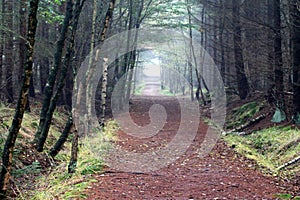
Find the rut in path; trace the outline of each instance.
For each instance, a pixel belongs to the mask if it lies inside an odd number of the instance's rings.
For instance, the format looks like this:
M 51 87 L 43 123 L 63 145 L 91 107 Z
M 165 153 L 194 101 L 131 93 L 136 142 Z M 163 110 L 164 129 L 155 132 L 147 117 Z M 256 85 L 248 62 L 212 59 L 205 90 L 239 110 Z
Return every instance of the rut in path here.
M 234 152 L 234 150 L 226 146 L 223 142 L 219 140 L 212 151 L 202 159 L 199 155 L 199 150 L 208 126 L 200 122 L 196 137 L 184 155 L 171 164 L 154 172 L 137 174 L 117 171 L 113 169 L 107 169 L 107 173 L 96 175 L 97 182 L 93 184 L 91 189 L 85 192 L 89 195 L 89 199 L 156 199 L 275 199 L 275 194 L 281 193 L 285 193 L 285 189 L 280 181 L 273 177 L 267 176 L 261 173 L 257 168 L 255 163 Z M 141 97 L 133 99 L 130 111 L 131 116 L 137 124 L 143 126 L 149 124 L 149 118 L 148 111 L 152 104 L 159 104 L 164 106 L 167 112 L 167 121 L 161 131 L 156 135 L 147 139 L 138 139 L 128 135 L 122 131 L 118 132 L 119 136 L 118 145 L 127 150 L 137 152 L 143 152 L 152 151 L 157 148 L 163 148 L 175 135 L 180 123 L 180 107 L 176 98 L 156 97 Z

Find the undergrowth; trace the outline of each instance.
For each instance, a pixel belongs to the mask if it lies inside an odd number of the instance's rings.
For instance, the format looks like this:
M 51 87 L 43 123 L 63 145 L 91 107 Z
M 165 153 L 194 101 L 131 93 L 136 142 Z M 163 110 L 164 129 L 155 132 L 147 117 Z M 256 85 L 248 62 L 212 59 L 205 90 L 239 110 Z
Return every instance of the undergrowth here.
M 264 172 L 269 173 L 275 176 L 293 178 L 300 175 L 300 166 L 296 163 L 292 164 L 287 167 L 280 168 L 286 163 L 298 157 L 300 153 L 300 130 L 294 126 L 279 126 L 273 123 L 273 127 L 253 132 L 247 135 L 241 135 L 232 133 L 225 136 L 223 136 L 224 141 L 237 152 L 251 159 L 255 160 Z M 263 102 L 260 103 L 254 102 L 247 103 L 239 107 L 232 109 L 228 114 L 226 125 L 226 129 L 233 129 L 245 123 L 259 113 L 265 106 Z M 276 199 L 300 199 L 300 197 L 289 194 L 277 194 Z M 269 125 L 272 125 L 271 121 Z
M 226 128 L 228 129 L 232 129 L 239 126 L 243 124 L 248 120 L 249 120 L 256 114 L 261 110 L 263 109 L 265 105 L 263 101 L 259 103 L 255 101 L 253 101 L 245 104 L 239 107 L 232 109 L 234 110 L 229 111 L 228 116 L 226 120 Z
M 141 95 L 143 90 L 144 90 L 145 86 L 145 83 L 144 83 L 137 85 L 137 86 L 134 92 L 135 95 Z
M 70 158 L 71 143 L 68 143 L 63 151 L 58 154 L 56 158 L 60 164 L 52 169 L 51 172 L 40 177 L 35 182 L 35 189 L 27 191 L 21 195 L 20 199 L 29 199 L 37 200 L 41 199 L 45 200 L 58 199 L 72 199 L 77 198 L 81 199 L 87 197 L 84 191 L 94 182 L 96 182 L 92 175 L 96 173 L 100 173 L 103 169 L 104 163 L 101 156 L 106 150 L 110 148 L 111 142 L 116 139 L 115 133 L 119 126 L 113 121 L 109 121 L 106 126 L 103 132 L 97 134 L 93 137 L 88 137 L 81 139 L 79 147 L 79 156 L 76 171 L 73 175 L 67 172 L 67 165 Z
M 232 134 L 224 137 L 225 141 L 231 145 L 229 146 L 234 146 L 237 151 L 248 157 L 257 161 L 258 163 L 272 171 L 274 173 L 281 173 L 277 169 L 285 163 L 290 161 L 299 155 L 300 151 L 300 143 L 295 141 L 300 141 L 300 130 L 291 126 L 284 127 L 276 126 L 270 128 L 255 132 L 249 135 L 244 136 L 240 136 Z M 297 164 L 288 168 L 284 173 L 292 174 L 300 172 L 300 168 Z
M 299 156 L 300 150 L 300 131 L 296 127 L 290 126 L 277 126 L 273 123 L 273 127 L 254 132 L 248 135 L 242 136 L 238 134 L 230 134 L 224 137 L 224 139 L 230 146 L 234 147 L 240 153 L 248 157 L 257 161 L 261 165 L 268 169 L 275 174 L 282 173 L 277 169 L 284 164 Z M 232 109 L 228 114 L 227 120 L 226 124 L 228 129 L 236 127 L 244 123 L 254 117 L 265 106 L 263 102 L 259 103 L 252 101 L 254 102 L 247 103 L 239 107 Z M 291 174 L 300 172 L 300 167 L 294 165 L 283 171 L 285 173 Z M 270 125 L 272 124 L 270 121 Z
M 17 139 L 14 151 L 14 158 L 11 181 L 14 182 L 10 192 L 11 198 L 23 200 L 32 199 L 40 200 L 64 199 L 72 199 L 77 198 L 81 199 L 85 197 L 84 191 L 92 182 L 97 181 L 92 178 L 92 174 L 100 172 L 103 168 L 104 164 L 101 156 L 110 148 L 111 142 L 116 139 L 115 133 L 119 126 L 113 121 L 108 121 L 104 130 L 93 137 L 85 138 L 80 138 L 77 171 L 73 174 L 68 174 L 67 167 L 70 159 L 71 143 L 73 135 L 71 134 L 60 153 L 56 156 L 54 161 L 48 154 L 50 149 L 60 136 L 66 122 L 68 115 L 66 112 L 59 110 L 55 112 L 51 127 L 49 133 L 48 139 L 45 145 L 45 151 L 42 153 L 36 152 L 30 145 L 38 126 L 39 120 L 40 107 L 37 105 L 32 107 L 32 113 L 25 113 L 23 120 L 21 129 Z M 0 103 L 0 155 L 2 153 L 8 130 L 13 118 L 14 110 Z

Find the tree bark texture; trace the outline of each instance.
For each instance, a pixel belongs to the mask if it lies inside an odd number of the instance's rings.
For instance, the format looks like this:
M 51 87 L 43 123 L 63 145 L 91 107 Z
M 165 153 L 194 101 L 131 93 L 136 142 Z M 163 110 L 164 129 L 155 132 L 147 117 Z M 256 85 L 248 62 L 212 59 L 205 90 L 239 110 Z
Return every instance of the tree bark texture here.
M 292 17 L 293 29 L 292 38 L 293 58 L 293 87 L 294 95 L 293 99 L 294 109 L 294 116 L 296 120 L 297 116 L 300 121 L 299 117 L 300 113 L 300 2 L 296 0 L 294 0 L 290 2 L 294 3 L 292 5 L 293 10 L 292 11 Z
M 284 89 L 284 85 L 283 83 L 284 79 L 283 74 L 283 68 L 282 47 L 281 26 L 281 17 L 280 4 L 280 0 L 274 0 L 274 28 L 275 32 L 274 43 L 274 50 L 275 54 L 274 58 L 275 70 L 274 74 L 275 78 L 275 93 L 277 104 L 277 106 L 282 110 L 286 109 L 285 108 L 284 97 L 284 92 L 283 94 Z
M 5 198 L 6 193 L 9 188 L 9 184 L 10 174 L 12 167 L 12 160 L 14 148 L 17 136 L 20 129 L 28 97 L 28 92 L 30 84 L 30 79 L 32 74 L 33 58 L 34 47 L 35 41 L 35 37 L 37 26 L 37 13 L 39 2 L 39 0 L 31 0 L 30 3 L 29 17 L 28 22 L 27 40 L 26 47 L 27 45 L 26 54 L 26 62 L 24 68 L 24 75 L 23 82 L 18 101 L 15 113 L 11 127 L 10 127 L 8 136 L 4 147 L 2 159 L 2 167 L 0 177 L 0 195 Z
M 82 0 L 76 0 L 76 1 L 73 18 L 72 23 L 72 27 L 69 42 L 68 40 L 68 45 L 64 61 L 62 65 L 61 70 L 60 76 L 57 84 L 58 84 L 57 88 L 53 96 L 52 96 L 50 104 L 47 112 L 45 121 L 43 125 L 39 140 L 38 139 L 37 150 L 39 151 L 43 151 L 43 148 L 48 135 L 53 115 L 54 112 L 58 101 L 61 95 L 63 89 L 65 85 L 65 81 L 67 74 L 69 68 L 70 68 L 74 50 L 74 46 L 76 33 L 79 19 L 82 8 L 84 4 L 85 0 L 81 1 Z
M 234 48 L 235 64 L 237 80 L 237 84 L 238 88 L 239 96 L 241 99 L 245 99 L 248 95 L 249 91 L 249 87 L 247 78 L 245 72 L 244 62 L 242 46 L 242 34 L 240 20 L 240 1 L 238 0 L 232 0 L 232 7 L 233 5 L 232 12 L 233 21 L 234 37 L 233 35 L 234 43 Z
M 44 97 L 42 109 L 40 115 L 40 120 L 38 130 L 35 135 L 34 141 L 33 142 L 36 146 L 37 150 L 41 151 L 42 147 L 37 145 L 36 145 L 41 135 L 42 130 L 46 119 L 50 104 L 53 93 L 55 83 L 58 72 L 61 67 L 62 63 L 63 50 L 65 46 L 65 42 L 69 31 L 70 23 L 72 19 L 73 9 L 73 0 L 68 0 L 67 3 L 66 9 L 66 13 L 62 27 L 61 34 L 59 39 L 57 43 L 56 50 L 54 57 L 54 65 L 51 67 L 49 75 L 47 81 L 44 93 Z

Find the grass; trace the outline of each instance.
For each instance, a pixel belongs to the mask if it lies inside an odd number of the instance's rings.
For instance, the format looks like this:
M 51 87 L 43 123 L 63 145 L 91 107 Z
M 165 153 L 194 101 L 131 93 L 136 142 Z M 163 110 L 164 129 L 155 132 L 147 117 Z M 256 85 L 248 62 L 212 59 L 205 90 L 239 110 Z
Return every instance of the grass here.
M 25 200 L 29 198 L 35 200 L 44 199 L 42 200 L 61 199 L 68 199 L 79 198 L 81 199 L 87 197 L 85 191 L 92 183 L 97 181 L 92 176 L 92 174 L 100 173 L 102 171 L 104 164 L 101 156 L 106 150 L 110 148 L 111 141 L 116 139 L 115 133 L 119 126 L 113 121 L 109 121 L 104 129 L 103 133 L 99 133 L 92 138 L 83 138 L 80 143 L 79 148 L 79 157 L 77 165 L 76 171 L 73 175 L 68 174 L 67 170 L 67 166 L 69 159 L 70 152 L 69 151 L 71 144 L 67 144 L 67 147 L 56 157 L 61 163 L 53 169 L 49 174 L 42 176 L 36 180 L 35 185 L 35 189 L 28 191 L 22 195 L 19 199 Z
M 143 90 L 144 90 L 145 84 L 146 83 L 144 83 L 137 85 L 137 86 L 134 92 L 135 95 L 141 95 Z
M 245 136 L 231 135 L 225 136 L 224 139 L 230 146 L 235 146 L 236 151 L 248 157 L 257 161 L 261 165 L 272 171 L 275 174 L 279 173 L 278 167 L 287 162 L 298 156 L 300 152 L 300 143 L 292 143 L 300 139 L 300 129 L 289 127 L 274 127 L 252 133 L 253 134 Z M 295 173 L 300 172 L 300 167 L 296 164 L 285 171 L 291 174 Z
M 250 119 L 263 108 L 264 108 L 264 102 L 259 103 L 254 101 L 255 102 L 250 102 L 234 109 L 229 113 L 228 114 L 226 126 L 227 129 L 231 129 L 239 126 L 243 124 L 248 120 Z
M 264 172 L 269 173 L 275 176 L 289 177 L 291 178 L 300 173 L 300 166 L 296 163 L 280 170 L 279 167 L 299 156 L 300 152 L 300 130 L 293 126 L 274 126 L 269 128 L 254 132 L 248 135 L 229 134 L 223 137 L 224 141 L 237 152 L 251 159 L 255 160 Z M 264 102 L 259 103 L 255 102 L 250 102 L 232 110 L 227 118 L 227 129 L 231 129 L 239 126 L 243 124 L 248 120 L 252 118 L 260 111 L 264 108 Z M 300 197 L 289 194 L 277 194 L 276 199 L 300 199 Z
M 276 199 L 283 200 L 300 200 L 300 196 L 294 196 L 290 194 L 282 193 L 284 194 L 279 194 L 275 195 Z
M 166 88 L 160 91 L 160 94 L 164 96 L 175 96 L 175 94 L 171 93 L 169 89 L 169 88 L 166 87 Z
M 96 180 L 92 178 L 92 174 L 101 173 L 104 165 L 102 155 L 106 150 L 110 148 L 111 142 L 116 139 L 115 133 L 118 128 L 118 124 L 113 121 L 108 121 L 103 131 L 92 138 L 83 138 L 80 140 L 78 160 L 76 173 L 70 175 L 67 171 L 67 166 L 70 159 L 71 142 L 72 134 L 61 151 L 55 158 L 55 163 L 48 155 L 49 150 L 59 137 L 68 117 L 67 113 L 59 110 L 55 112 L 53 121 L 45 147 L 44 153 L 38 153 L 34 150 L 30 148 L 30 144 L 38 127 L 40 108 L 32 106 L 32 113 L 25 113 L 23 120 L 22 127 L 19 134 L 14 151 L 14 163 L 12 173 L 12 179 L 15 185 L 12 189 L 12 193 L 18 193 L 17 199 L 23 200 L 28 199 L 44 200 L 57 199 L 81 199 L 86 197 L 85 190 Z M 11 125 L 14 109 L 9 108 L 0 103 L 0 154 L 2 154 L 3 147 L 5 142 L 9 126 Z M 44 160 L 50 160 L 51 167 L 45 168 L 44 165 L 47 162 Z

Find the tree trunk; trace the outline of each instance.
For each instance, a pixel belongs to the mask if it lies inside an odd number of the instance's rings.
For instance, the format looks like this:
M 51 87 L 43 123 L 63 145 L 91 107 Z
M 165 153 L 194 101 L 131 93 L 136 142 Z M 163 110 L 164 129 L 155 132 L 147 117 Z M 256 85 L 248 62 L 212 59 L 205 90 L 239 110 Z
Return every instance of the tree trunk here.
M 43 57 L 42 59 L 41 57 L 39 68 L 40 80 L 39 78 L 40 86 L 40 92 L 42 95 L 45 91 L 46 83 L 47 83 L 47 79 L 49 74 L 50 62 L 50 58 L 48 57 Z M 45 23 L 41 22 L 40 26 L 42 30 L 40 31 L 43 33 L 41 33 L 46 40 L 49 40 L 49 26 Z
M 72 116 L 69 116 L 68 120 L 62 133 L 60 137 L 57 141 L 53 147 L 54 148 L 51 148 L 50 152 L 50 156 L 54 158 L 59 152 L 62 148 L 68 137 L 73 125 L 73 120 Z
M 15 3 L 11 0 L 6 0 L 5 3 L 5 13 L 6 25 L 10 30 L 6 32 L 6 36 L 5 49 L 4 54 L 5 52 L 5 69 L 6 73 L 5 91 L 6 97 L 8 102 L 11 103 L 14 101 L 13 74 L 14 65 L 13 58 L 13 36 L 14 38 L 13 31 L 13 3 Z
M 238 88 L 239 96 L 241 99 L 245 99 L 248 95 L 249 91 L 249 87 L 247 78 L 245 72 L 244 62 L 242 46 L 242 35 L 240 21 L 240 0 L 232 0 L 232 7 L 233 5 L 232 11 L 234 35 L 233 37 L 234 41 L 234 46 L 235 64 L 237 79 L 237 84 Z
M 294 94 L 293 98 L 294 110 L 294 118 L 296 123 L 300 124 L 300 55 L 300 18 L 299 1 L 293 0 L 292 3 L 292 17 L 291 15 L 293 26 L 292 40 L 293 58 L 293 88 Z
M 225 46 L 223 36 L 224 38 L 225 21 L 225 17 L 224 4 L 223 0 L 220 0 L 220 7 L 219 12 L 222 13 L 222 14 L 219 19 L 220 21 L 220 31 L 219 36 L 221 52 L 221 75 L 225 84 L 225 77 L 226 66 L 225 59 Z
M 274 60 L 275 60 L 274 57 L 275 57 L 274 52 L 274 32 L 269 30 L 268 33 L 268 54 L 268 66 L 269 64 L 267 75 L 267 88 L 270 89 L 272 85 L 273 85 L 275 81 L 274 75 L 274 65 L 275 67 Z M 268 13 L 268 22 L 271 26 L 272 25 L 274 24 L 273 9 L 274 11 L 273 5 L 274 7 L 273 2 L 275 0 L 268 0 L 267 4 L 268 6 L 267 15 Z
M 75 131 L 74 134 L 73 140 L 72 142 L 71 157 L 68 167 L 68 173 L 75 173 L 77 164 L 78 154 L 78 142 L 79 136 L 77 131 Z
M 280 0 L 274 0 L 274 28 L 275 32 L 274 45 L 275 56 L 274 57 L 275 71 L 274 76 L 275 74 L 275 94 L 277 103 L 277 107 L 284 111 L 285 109 L 284 92 L 283 94 L 284 89 L 283 78 L 284 80 L 283 73 L 283 68 L 282 47 L 281 26 L 281 17 L 280 4 Z
M 78 23 L 78 22 L 82 8 L 84 4 L 85 0 L 76 0 L 76 1 L 72 23 L 72 32 L 71 32 L 66 53 L 63 64 L 62 65 L 61 73 L 59 79 L 57 88 L 51 100 L 42 129 L 39 140 L 38 139 L 37 149 L 39 152 L 43 151 L 43 147 L 48 135 L 54 111 L 55 111 L 56 105 L 61 95 L 63 88 L 65 84 L 65 81 L 68 70 L 71 65 L 71 61 L 73 56 L 75 39 Z
M 189 0 L 186 1 L 187 5 L 188 17 L 189 25 L 190 47 L 190 55 L 188 64 L 189 70 L 189 80 L 190 84 L 191 100 L 194 101 L 194 94 L 193 77 L 193 70 L 192 65 L 193 55 L 192 57 L 193 51 L 193 42 L 192 44 L 193 37 L 192 28 L 191 11 L 191 6 L 189 4 Z M 197 68 L 197 64 L 195 62 L 195 68 Z
M 24 41 L 26 38 L 26 32 L 27 28 L 26 23 L 27 3 L 27 0 L 20 0 L 19 14 L 20 16 L 20 22 L 19 26 L 20 36 L 18 40 L 19 40 L 19 64 L 17 82 L 20 83 L 21 83 L 22 79 L 23 69 L 23 67 L 26 61 L 26 54 L 25 56 L 26 48 L 26 44 Z
M 35 36 L 37 25 L 37 12 L 39 0 L 30 0 L 30 6 L 28 24 L 27 41 L 28 41 L 26 53 L 26 63 L 24 67 L 24 75 L 22 88 L 21 88 L 16 110 L 11 127 L 10 127 L 8 136 L 4 147 L 2 159 L 2 167 L 0 179 L 0 194 L 2 197 L 6 197 L 6 193 L 9 188 L 9 184 L 10 174 L 12 166 L 12 160 L 15 143 L 18 133 L 20 129 L 28 97 L 28 92 L 30 84 L 30 80 L 32 73 L 33 59 L 33 55 L 35 40 Z
M 107 93 L 107 88 L 108 70 L 108 63 L 107 65 L 108 60 L 104 58 L 103 63 L 103 72 L 101 96 L 101 102 L 102 100 L 101 107 L 102 111 L 101 118 L 101 126 L 104 126 L 105 120 L 106 101 Z M 106 14 L 105 20 L 101 34 L 100 42 L 103 43 L 106 38 L 108 29 L 112 18 L 113 17 L 113 13 L 115 6 L 116 1 L 115 0 L 111 0 L 109 4 L 109 8 Z
M 95 85 L 93 85 L 91 81 L 92 75 L 94 74 L 93 72 L 95 69 L 95 59 L 93 55 L 96 44 L 96 36 L 95 38 L 96 31 L 96 27 L 97 7 L 97 0 L 94 0 L 93 3 L 93 7 L 92 24 L 91 41 L 90 48 L 90 52 L 91 56 L 89 58 L 88 69 L 86 73 L 86 77 L 87 77 L 83 84 L 83 88 L 86 88 L 86 92 L 87 112 L 87 119 L 89 122 L 91 115 L 92 117 L 92 107 L 94 106 L 91 102 L 92 94 L 94 90 Z
M 137 51 L 135 50 L 131 52 L 130 51 L 129 62 L 129 68 L 128 73 L 129 71 L 128 84 L 126 96 L 126 100 L 129 100 L 131 93 L 133 76 L 134 72 L 134 68 L 136 64 Z M 134 49 L 136 49 L 136 47 L 138 39 L 139 30 L 141 21 L 141 17 L 144 6 L 144 0 L 142 0 L 140 3 L 139 9 L 137 15 L 135 23 L 135 28 L 136 28 L 135 32 L 134 45 L 135 45 Z M 133 12 L 133 11 L 131 7 L 131 12 Z M 133 13 L 130 14 L 133 15 Z M 129 29 L 131 28 L 130 26 Z M 132 7 L 132 5 L 130 6 Z
M 106 105 L 107 89 L 108 70 L 108 60 L 109 59 L 105 58 L 103 60 L 103 76 L 102 80 L 101 97 L 101 104 L 102 108 L 101 121 L 101 126 L 104 126 L 105 120 Z
M 46 119 L 50 104 L 53 93 L 55 83 L 58 72 L 61 67 L 62 62 L 63 50 L 65 46 L 65 41 L 67 37 L 70 25 L 70 21 L 72 20 L 73 5 L 73 1 L 72 0 L 68 0 L 67 2 L 66 13 L 61 32 L 60 38 L 58 42 L 57 41 L 56 51 L 54 57 L 54 63 L 53 67 L 51 67 L 50 73 L 48 77 L 46 86 L 45 88 L 44 97 L 42 109 L 40 115 L 40 120 L 38 130 L 35 135 L 34 141 L 33 142 L 35 146 L 40 137 Z M 40 150 L 42 148 L 37 146 L 35 147 Z
M 4 45 L 5 39 L 4 41 L 5 35 L 5 34 L 4 30 L 0 30 L 0 99 L 1 101 L 1 97 L 3 92 L 2 88 L 3 86 L 3 71 L 4 65 L 3 61 L 4 49 Z M 4 13 L 5 9 L 4 4 L 5 6 L 4 1 L 5 0 L 2 0 L 1 3 L 1 12 Z M 4 16 L 2 14 L 1 19 L 1 24 L 5 24 Z

